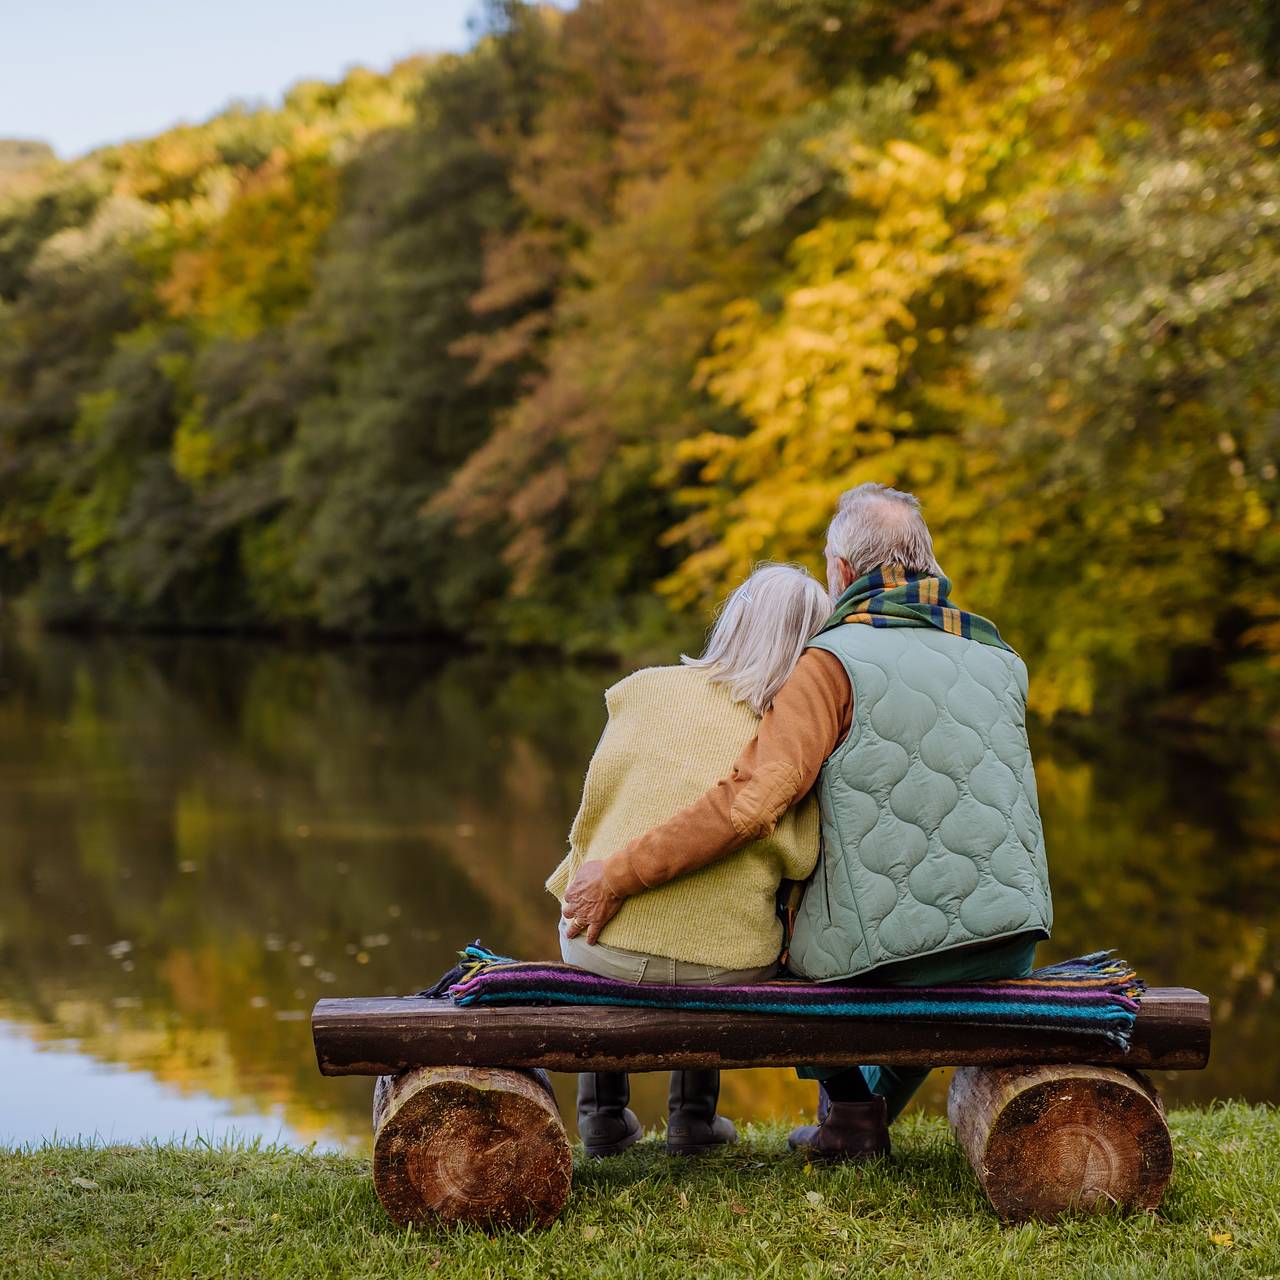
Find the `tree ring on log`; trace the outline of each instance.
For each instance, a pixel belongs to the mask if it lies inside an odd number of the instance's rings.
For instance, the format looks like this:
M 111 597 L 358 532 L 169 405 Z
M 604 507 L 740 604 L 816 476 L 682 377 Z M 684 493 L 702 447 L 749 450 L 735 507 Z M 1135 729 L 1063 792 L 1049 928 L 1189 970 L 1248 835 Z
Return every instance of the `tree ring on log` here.
M 504 1069 L 427 1067 L 379 1078 L 375 1087 L 373 1176 L 376 1191 L 388 1215 L 399 1225 L 411 1223 L 464 1224 L 492 1229 L 546 1226 L 560 1214 L 572 1184 L 572 1159 L 568 1138 L 550 1092 L 530 1073 Z
M 964 1068 L 956 1073 L 948 1100 L 948 1117 L 994 1208 L 1003 1220 L 1052 1219 L 1066 1212 L 1149 1209 L 1157 1208 L 1172 1171 L 1172 1147 L 1162 1109 L 1154 1089 L 1140 1076 L 1110 1068 L 1083 1066 L 1023 1068 Z

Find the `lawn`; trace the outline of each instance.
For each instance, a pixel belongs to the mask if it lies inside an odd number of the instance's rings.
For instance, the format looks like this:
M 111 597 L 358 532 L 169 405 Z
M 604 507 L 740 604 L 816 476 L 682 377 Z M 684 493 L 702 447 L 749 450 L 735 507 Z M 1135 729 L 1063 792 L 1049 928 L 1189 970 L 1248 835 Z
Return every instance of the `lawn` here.
M 814 1167 L 787 1151 L 781 1128 L 749 1126 L 739 1148 L 698 1161 L 670 1161 L 652 1139 L 617 1160 L 576 1164 L 574 1190 L 561 1220 L 546 1232 L 489 1236 L 474 1231 L 398 1230 L 382 1215 L 364 1159 L 250 1147 L 50 1147 L 0 1153 L 0 1255 L 6 1280 L 33 1277 L 361 1277 L 403 1280 L 407 1277 L 559 1277 L 860 1276 L 909 1280 L 1094 1277 L 1275 1277 L 1280 1280 L 1280 1110 L 1234 1104 L 1172 1113 L 1176 1170 L 1160 1213 L 1004 1227 L 996 1221 L 941 1118 L 912 1114 L 895 1127 L 896 1157 L 875 1168 Z

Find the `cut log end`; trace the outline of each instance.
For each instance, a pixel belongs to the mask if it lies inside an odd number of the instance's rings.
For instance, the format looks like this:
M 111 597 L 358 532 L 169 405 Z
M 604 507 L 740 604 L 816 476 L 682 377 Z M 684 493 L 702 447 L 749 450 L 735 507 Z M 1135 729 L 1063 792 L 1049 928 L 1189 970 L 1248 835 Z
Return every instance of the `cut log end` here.
M 1158 1206 L 1172 1171 L 1172 1147 L 1163 1111 L 1154 1088 L 1141 1075 L 1104 1066 L 961 1069 L 955 1073 L 948 1098 L 948 1117 L 962 1147 L 998 1215 L 1005 1220 L 1052 1219 L 1069 1212 L 1153 1210 Z
M 530 1073 L 505 1069 L 425 1067 L 378 1079 L 375 1089 L 373 1177 L 377 1194 L 388 1215 L 400 1226 L 410 1223 L 465 1224 L 491 1228 L 547 1226 L 558 1216 L 570 1191 L 572 1172 L 571 1146 L 550 1090 Z

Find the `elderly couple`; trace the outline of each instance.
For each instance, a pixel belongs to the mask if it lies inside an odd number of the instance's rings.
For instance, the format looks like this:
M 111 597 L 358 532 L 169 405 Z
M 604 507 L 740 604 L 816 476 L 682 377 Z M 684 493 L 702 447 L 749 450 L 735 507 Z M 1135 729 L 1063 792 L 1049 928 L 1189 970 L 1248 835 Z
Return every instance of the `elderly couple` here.
M 608 724 L 591 761 L 567 856 L 547 883 L 562 904 L 561 947 L 566 963 L 636 984 L 750 984 L 778 974 L 784 930 L 778 904 L 803 881 L 787 944 L 789 972 L 811 980 L 912 985 L 1024 976 L 1051 924 L 1049 881 L 1025 720 L 1026 668 L 989 621 L 953 605 L 916 498 L 868 483 L 844 494 L 827 533 L 826 558 L 830 597 L 804 569 L 777 565 L 759 568 L 728 598 L 701 657 L 633 673 L 607 691 Z M 790 1145 L 815 1157 L 866 1161 L 889 1153 L 889 1126 L 928 1072 L 858 1064 L 831 1069 L 798 1066 L 799 1075 L 821 1081 L 818 1123 L 792 1132 Z M 672 1073 L 666 1148 L 673 1154 L 698 1153 L 737 1140 L 732 1122 L 716 1115 L 720 1073 L 702 1069 Z M 579 1127 L 588 1155 L 617 1155 L 641 1137 L 625 1073 L 595 1073 L 579 1077 Z

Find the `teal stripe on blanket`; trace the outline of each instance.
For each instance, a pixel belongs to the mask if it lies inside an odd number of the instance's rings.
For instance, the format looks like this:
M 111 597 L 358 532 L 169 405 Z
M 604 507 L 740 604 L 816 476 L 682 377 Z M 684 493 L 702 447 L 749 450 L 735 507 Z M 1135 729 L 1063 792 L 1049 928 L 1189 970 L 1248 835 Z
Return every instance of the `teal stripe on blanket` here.
M 1098 1038 L 1127 1048 L 1144 985 L 1125 962 L 1103 951 L 1039 969 L 1026 978 L 958 983 L 935 987 L 858 986 L 846 983 L 812 983 L 789 979 L 748 986 L 677 986 L 624 983 L 559 963 L 524 963 L 494 954 L 476 943 L 460 952 L 462 962 L 423 995 L 446 996 L 461 1006 L 510 1005 L 577 1005 L 661 1008 L 711 1012 L 749 1012 L 775 1015 L 940 1022 L 1029 1028 Z

